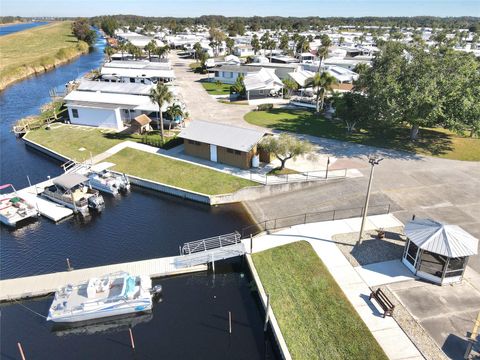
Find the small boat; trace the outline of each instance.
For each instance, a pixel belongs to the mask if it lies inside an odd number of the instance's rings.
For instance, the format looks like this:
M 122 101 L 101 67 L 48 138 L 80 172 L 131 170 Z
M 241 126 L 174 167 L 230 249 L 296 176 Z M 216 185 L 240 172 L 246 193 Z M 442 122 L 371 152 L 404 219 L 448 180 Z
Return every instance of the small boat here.
M 146 276 L 132 276 L 125 272 L 119 272 L 106 275 L 100 278 L 92 278 L 86 282 L 75 286 L 71 285 L 67 285 L 56 292 L 48 314 L 47 321 L 52 321 L 56 323 L 72 323 L 130 314 L 141 314 L 151 312 L 153 302 L 152 300 L 154 293 L 161 293 L 161 287 L 157 286 L 153 289 L 150 277 Z
M 8 226 L 15 227 L 18 223 L 22 221 L 33 217 L 37 217 L 39 213 L 35 206 L 29 203 L 24 199 L 19 196 L 16 191 L 12 184 L 6 184 L 0 186 L 0 190 L 11 188 L 13 192 L 6 194 L 0 194 L 0 221 Z
M 127 177 L 123 175 L 116 174 L 107 170 L 116 164 L 104 162 L 99 164 L 95 165 L 90 168 L 90 172 L 88 176 L 90 184 L 94 189 L 111 194 L 115 196 L 120 192 L 128 192 L 130 189 L 130 183 Z
M 75 173 L 67 173 L 52 180 L 53 185 L 46 187 L 42 193 L 42 196 L 52 201 L 72 209 L 75 213 L 79 213 L 85 216 L 89 214 L 89 208 L 98 212 L 102 212 L 105 206 L 103 197 L 99 193 L 99 191 L 91 188 L 88 177 Z

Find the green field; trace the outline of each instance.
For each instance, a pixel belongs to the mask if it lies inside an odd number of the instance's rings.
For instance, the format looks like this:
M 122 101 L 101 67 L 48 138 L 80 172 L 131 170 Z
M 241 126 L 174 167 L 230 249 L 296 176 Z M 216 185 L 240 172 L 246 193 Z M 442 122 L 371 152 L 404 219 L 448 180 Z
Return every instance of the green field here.
M 311 360 L 320 359 L 330 360 L 341 359 L 368 359 L 375 360 L 388 359 L 368 329 L 308 242 L 302 241 L 275 248 L 252 255 L 254 263 L 266 292 L 270 294 L 270 299 L 272 308 L 293 359 Z
M 92 127 L 88 127 L 56 123 L 52 125 L 50 131 L 43 128 L 28 132 L 24 137 L 55 151 L 69 158 L 79 161 L 84 161 L 90 158 L 90 154 L 93 156 L 100 154 L 113 146 L 127 140 L 138 142 L 142 142 L 144 137 L 140 135 L 125 135 Z M 158 132 L 148 136 L 148 144 L 154 144 L 161 141 Z
M 9 84 L 15 81 L 26 77 L 49 69 L 80 54 L 88 51 L 88 45 L 83 42 L 79 42 L 73 35 L 71 29 L 72 22 L 56 22 L 11 34 L 0 37 L 0 61 L 1 65 L 0 72 L 0 89 L 5 88 Z
M 203 167 L 157 155 L 129 148 L 126 148 L 106 160 L 116 164 L 114 170 L 122 172 L 145 179 L 156 181 L 165 184 L 209 195 L 223 194 L 230 193 L 245 187 L 256 185 L 254 182 Z
M 210 95 L 229 95 L 230 93 L 230 89 L 231 85 L 229 84 L 222 83 L 217 85 L 215 82 L 205 82 L 207 81 L 203 82 L 202 83 L 203 86 Z
M 476 138 L 463 137 L 444 129 L 428 129 L 422 128 L 419 135 L 419 139 L 414 142 L 409 141 L 409 128 L 397 128 L 380 135 L 364 131 L 348 134 L 342 122 L 333 122 L 315 114 L 311 111 L 300 109 L 273 109 L 266 111 L 253 111 L 245 115 L 245 120 L 252 124 L 278 130 L 304 134 L 379 147 L 405 151 L 425 155 L 451 159 L 471 161 L 480 161 L 480 139 Z

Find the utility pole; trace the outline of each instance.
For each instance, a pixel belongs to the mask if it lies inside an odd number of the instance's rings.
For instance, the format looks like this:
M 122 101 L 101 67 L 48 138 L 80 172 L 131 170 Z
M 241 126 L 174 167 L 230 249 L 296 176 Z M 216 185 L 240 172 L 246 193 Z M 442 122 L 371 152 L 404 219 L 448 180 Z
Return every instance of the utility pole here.
M 357 244 L 361 244 L 362 242 L 362 236 L 364 228 L 365 222 L 368 212 L 369 199 L 370 195 L 371 188 L 375 165 L 377 165 L 384 159 L 382 158 L 379 159 L 374 156 L 369 157 L 369 162 L 371 165 L 371 170 L 369 179 L 368 186 L 365 203 L 363 210 L 361 226 L 359 234 L 359 236 Z

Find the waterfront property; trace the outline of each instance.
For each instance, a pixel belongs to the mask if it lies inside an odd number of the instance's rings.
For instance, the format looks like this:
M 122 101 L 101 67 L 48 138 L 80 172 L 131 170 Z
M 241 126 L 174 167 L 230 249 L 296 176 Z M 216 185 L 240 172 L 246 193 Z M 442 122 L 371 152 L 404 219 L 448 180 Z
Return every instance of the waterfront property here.
M 252 255 L 254 263 L 264 288 L 269 295 L 272 308 L 293 359 L 387 359 L 387 357 L 334 279 L 327 268 L 307 242 L 301 241 L 267 250 Z
M 178 136 L 184 139 L 185 154 L 198 157 L 215 162 L 223 163 L 243 169 L 248 169 L 252 167 L 258 167 L 260 161 L 265 162 L 269 162 L 269 156 L 258 149 L 257 145 L 266 134 L 266 131 L 244 128 L 197 120 L 192 122 L 187 128 L 183 129 Z
M 175 75 L 169 63 L 142 61 L 114 61 L 116 62 L 106 63 L 101 70 L 101 79 L 107 81 L 129 83 L 137 83 L 150 84 L 160 82 L 170 82 L 175 79 Z

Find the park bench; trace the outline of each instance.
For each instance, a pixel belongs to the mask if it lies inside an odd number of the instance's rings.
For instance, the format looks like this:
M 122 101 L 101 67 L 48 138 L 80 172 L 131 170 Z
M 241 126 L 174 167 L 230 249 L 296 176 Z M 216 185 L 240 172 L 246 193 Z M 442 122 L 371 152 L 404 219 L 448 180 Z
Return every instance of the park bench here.
M 384 311 L 383 316 L 384 319 L 386 315 L 391 316 L 395 307 L 395 306 L 388 298 L 383 292 L 379 287 L 376 291 L 372 291 L 369 297 L 370 301 L 373 297 Z

